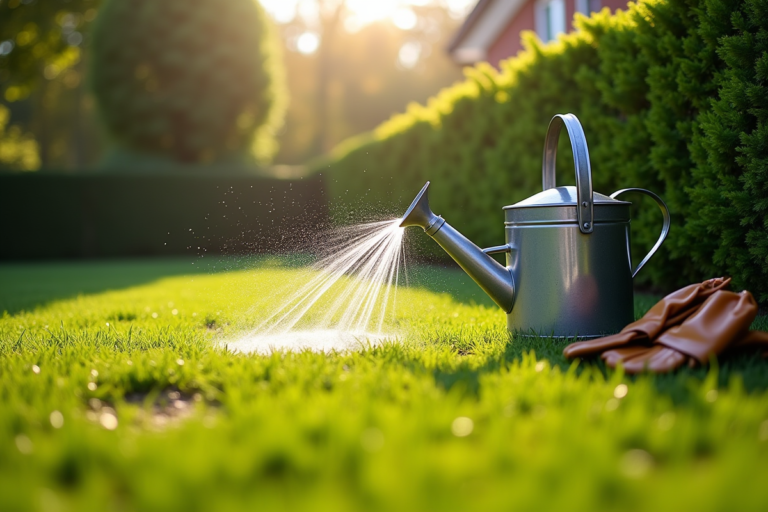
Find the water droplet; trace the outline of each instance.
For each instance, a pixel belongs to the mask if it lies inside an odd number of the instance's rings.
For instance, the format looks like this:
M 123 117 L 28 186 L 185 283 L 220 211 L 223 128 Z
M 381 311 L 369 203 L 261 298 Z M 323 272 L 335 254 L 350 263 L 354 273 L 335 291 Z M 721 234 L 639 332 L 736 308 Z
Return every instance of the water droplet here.
M 56 430 L 62 427 L 64 423 L 64 418 L 62 412 L 55 410 L 50 414 L 49 419 L 51 424 Z
M 100 424 L 107 430 L 115 430 L 118 425 L 118 420 L 116 416 L 113 412 L 109 411 L 105 411 L 100 415 L 99 420 Z
M 458 437 L 465 437 L 471 434 L 474 428 L 474 424 L 471 418 L 465 417 L 457 417 L 452 423 L 451 429 L 453 434 Z

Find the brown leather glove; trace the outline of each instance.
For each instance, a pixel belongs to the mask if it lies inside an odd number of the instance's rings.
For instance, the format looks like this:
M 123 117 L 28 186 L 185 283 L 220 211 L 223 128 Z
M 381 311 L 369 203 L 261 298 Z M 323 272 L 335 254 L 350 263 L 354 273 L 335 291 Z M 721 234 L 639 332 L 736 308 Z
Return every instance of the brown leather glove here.
M 737 293 L 721 290 L 708 298 L 697 311 L 680 325 L 665 331 L 656 339 L 655 343 L 674 349 L 695 359 L 700 363 L 707 363 L 710 357 L 720 355 L 733 343 L 745 337 L 757 314 L 758 307 L 751 293 L 747 291 Z
M 659 345 L 655 345 L 651 347 L 636 347 L 643 349 L 635 354 L 628 354 L 624 352 L 628 348 L 617 349 L 605 352 L 602 356 L 608 366 L 615 367 L 621 362 L 626 373 L 632 374 L 647 371 L 655 373 L 665 373 L 680 367 L 687 363 L 690 367 L 695 363 L 688 356 L 676 350 Z
M 690 285 L 666 296 L 649 310 L 642 318 L 628 325 L 618 334 L 597 339 L 573 343 L 564 348 L 564 355 L 569 358 L 596 355 L 610 349 L 624 347 L 632 343 L 644 342 L 646 345 L 653 341 L 661 332 L 680 323 L 694 313 L 707 298 L 717 291 L 726 287 L 731 282 L 731 278 L 714 278 L 702 283 Z
M 653 372 L 665 372 L 683 365 L 687 363 L 691 366 L 693 362 L 685 355 L 672 349 L 661 346 L 652 346 L 638 345 L 636 346 L 624 347 L 607 351 L 602 354 L 601 357 L 609 367 L 614 368 L 620 363 L 623 365 L 627 373 L 637 373 L 646 369 Z M 636 361 L 631 364 L 630 361 Z
M 602 356 L 608 365 L 614 368 L 620 361 L 627 373 L 638 373 L 644 371 L 659 373 L 671 371 L 687 363 L 691 366 L 708 362 L 711 356 L 716 356 L 737 345 L 745 347 L 763 345 L 768 347 L 768 333 L 748 330 L 757 314 L 757 303 L 748 291 L 737 293 L 723 290 L 719 290 L 708 298 L 695 312 L 679 325 L 669 328 L 659 335 L 651 348 L 640 346 L 620 348 L 605 352 Z

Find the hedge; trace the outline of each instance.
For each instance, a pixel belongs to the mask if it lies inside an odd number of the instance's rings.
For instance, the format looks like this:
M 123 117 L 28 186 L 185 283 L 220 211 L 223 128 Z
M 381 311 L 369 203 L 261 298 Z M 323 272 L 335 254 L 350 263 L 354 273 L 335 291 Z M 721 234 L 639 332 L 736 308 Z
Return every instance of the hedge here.
M 577 31 L 543 45 L 530 32 L 524 35 L 525 51 L 502 63 L 500 72 L 485 63 L 466 70 L 466 80 L 440 92 L 425 105 L 413 104 L 366 136 L 338 147 L 330 164 L 328 183 L 331 205 L 343 211 L 355 208 L 358 196 L 389 211 L 402 211 L 427 179 L 433 182 L 430 199 L 435 209 L 480 246 L 496 245 L 503 240 L 503 207 L 540 191 L 541 156 L 547 124 L 554 113 L 573 112 L 582 121 L 590 148 L 595 190 L 606 194 L 630 186 L 645 187 L 662 195 L 671 209 L 673 224 L 669 239 L 638 277 L 637 282 L 667 290 L 716 275 L 733 275 L 736 285 L 752 290 L 763 302 L 768 301 L 768 227 L 766 223 L 768 142 L 765 121 L 768 98 L 764 85 L 768 66 L 767 51 L 768 3 L 756 0 L 646 0 L 611 15 L 607 9 L 588 18 L 577 16 Z M 633 202 L 633 261 L 639 261 L 656 240 L 661 222 L 660 212 L 649 200 L 627 196 Z M 561 137 L 557 168 L 559 184 L 574 184 L 573 169 L 566 137 Z
M 4 219 L 0 250 L 0 260 L 181 255 L 200 256 L 216 253 L 231 254 L 278 251 L 295 249 L 297 238 L 313 232 L 328 220 L 324 187 L 320 177 L 289 180 L 230 176 L 74 175 L 24 173 L 0 175 L 0 218 Z

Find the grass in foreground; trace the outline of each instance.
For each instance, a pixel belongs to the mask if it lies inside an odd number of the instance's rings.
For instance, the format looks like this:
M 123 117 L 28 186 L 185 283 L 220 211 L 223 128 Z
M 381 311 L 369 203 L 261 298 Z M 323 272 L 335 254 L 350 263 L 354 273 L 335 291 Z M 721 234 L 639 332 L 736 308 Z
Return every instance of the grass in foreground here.
M 301 272 L 274 259 L 216 268 L 175 261 L 0 266 L 0 369 L 0 510 L 212 510 L 273 508 L 351 510 L 619 509 L 624 510 L 765 510 L 768 506 L 768 363 L 746 356 L 722 363 L 719 369 L 686 370 L 670 376 L 630 378 L 596 364 L 571 365 L 559 355 L 563 344 L 510 338 L 504 330 L 504 317 L 460 271 L 422 268 L 420 285 L 398 291 L 397 343 L 348 354 L 295 353 L 252 356 L 228 354 L 219 344 L 257 323 L 269 302 L 290 288 Z M 638 314 L 654 301 L 640 298 Z

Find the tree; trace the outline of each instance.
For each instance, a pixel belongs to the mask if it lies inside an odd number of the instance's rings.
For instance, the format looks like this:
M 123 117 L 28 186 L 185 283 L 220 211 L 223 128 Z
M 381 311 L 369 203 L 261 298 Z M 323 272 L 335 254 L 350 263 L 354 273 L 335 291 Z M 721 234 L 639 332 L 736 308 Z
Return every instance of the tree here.
M 91 82 L 103 120 L 117 147 L 134 153 L 151 155 L 183 163 L 268 161 L 276 149 L 274 135 L 283 118 L 284 100 L 281 63 L 268 19 L 256 0 L 135 0 L 131 2 L 108 0 L 102 8 L 93 31 Z
M 47 166 L 54 160 L 58 166 L 65 160 L 78 167 L 82 167 L 88 158 L 87 153 L 96 150 L 91 141 L 96 138 L 88 118 L 88 101 L 82 93 L 82 48 L 87 42 L 87 30 L 95 16 L 100 0 L 9 0 L 0 2 L 0 102 L 5 102 L 11 114 L 8 123 L 7 133 L 29 131 L 25 137 L 36 146 L 38 154 L 35 158 L 36 165 Z

